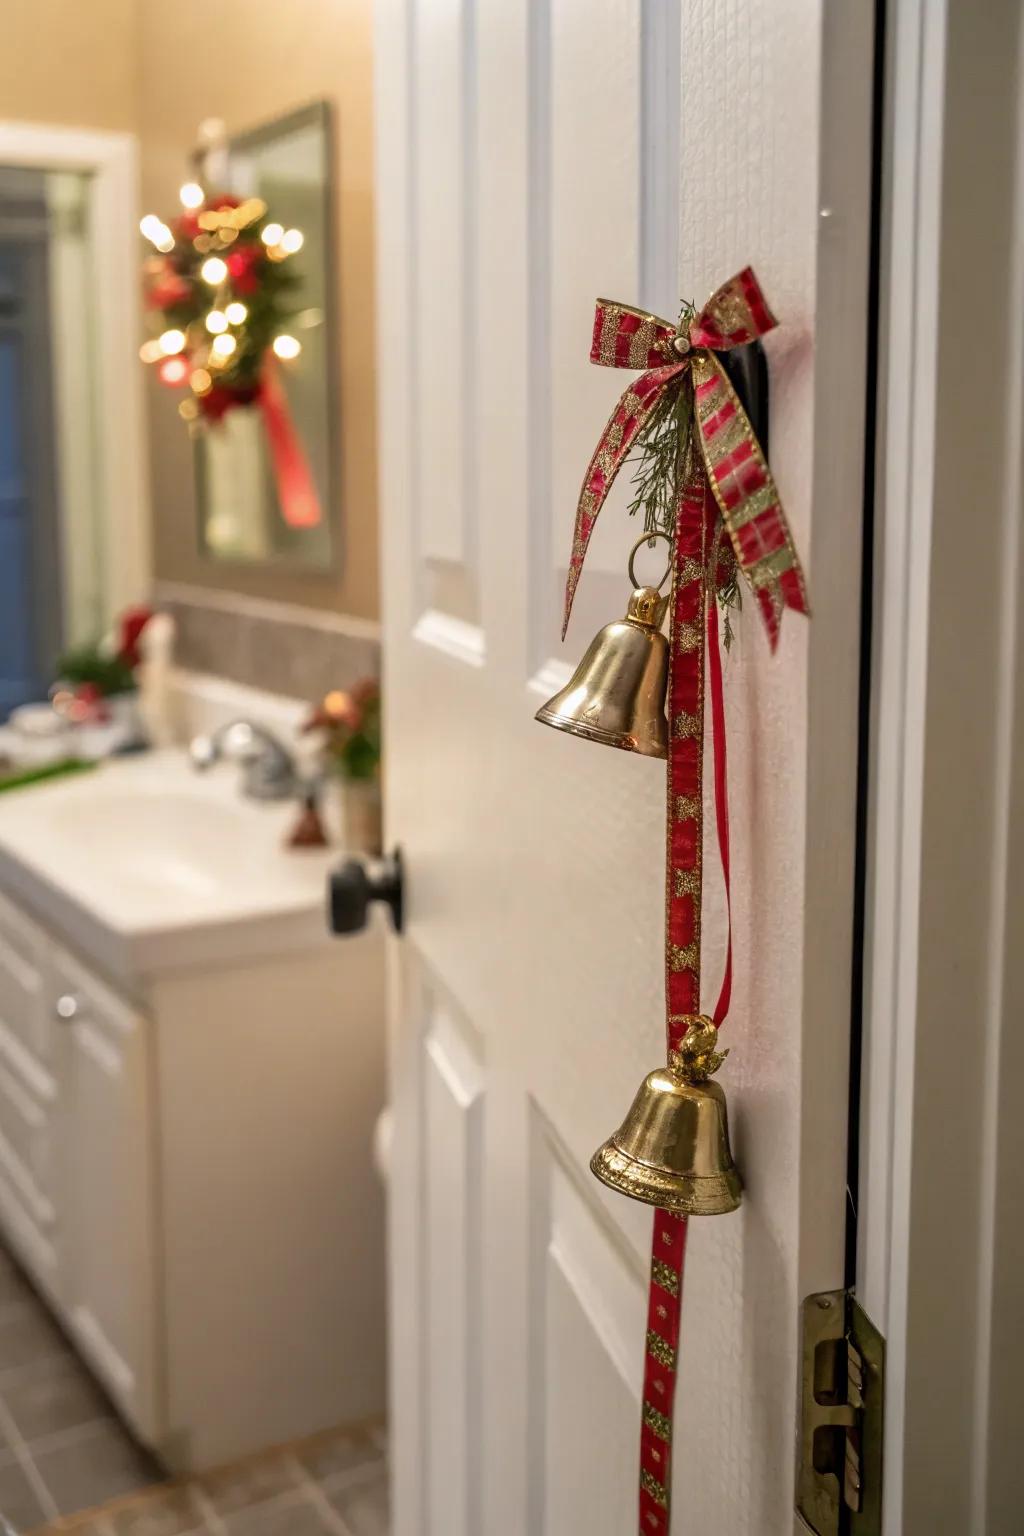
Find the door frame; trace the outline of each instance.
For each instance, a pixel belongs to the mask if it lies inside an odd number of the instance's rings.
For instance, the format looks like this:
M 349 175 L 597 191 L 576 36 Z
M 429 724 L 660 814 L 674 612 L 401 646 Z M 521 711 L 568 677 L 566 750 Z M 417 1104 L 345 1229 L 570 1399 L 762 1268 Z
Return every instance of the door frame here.
M 135 135 L 0 120 L 0 165 L 84 173 L 91 177 L 90 244 L 96 296 L 96 375 L 100 405 L 97 424 L 99 446 L 98 498 L 103 547 L 105 619 L 108 623 L 118 611 L 147 597 L 151 581 L 151 534 L 148 469 L 145 440 L 142 370 L 138 358 L 139 332 L 138 305 L 128 300 L 138 292 L 138 150 Z
M 882 269 L 861 1094 L 857 1285 L 860 1301 L 887 1338 L 884 1531 L 951 1529 L 971 1534 L 1008 1529 L 1016 1478 L 1011 1387 L 1024 1365 L 1021 1336 L 996 1324 L 1024 1269 L 1020 1240 L 999 1218 L 1024 1202 L 1024 1126 L 1008 1103 L 1006 1084 L 1024 1071 L 1019 1029 L 1003 1028 L 1024 1012 L 1024 959 L 1011 937 L 1024 920 L 1021 837 L 1024 712 L 1015 620 L 1022 584 L 1020 524 L 1024 382 L 1024 251 L 1014 237 L 1024 207 L 1022 115 L 1016 99 L 1022 32 L 1015 7 L 993 7 L 980 28 L 969 0 L 889 0 L 883 179 Z
M 31 671 L 22 681 L 29 688 L 28 699 L 43 696 L 64 643 L 64 604 L 61 600 L 62 535 L 57 494 L 57 474 L 52 452 L 56 415 L 49 344 L 51 333 L 52 300 L 48 253 L 48 219 L 42 198 L 34 210 L 22 205 L 13 215 L 9 207 L 0 208 L 0 241 L 10 250 L 19 250 L 22 280 L 18 290 L 18 316 L 12 323 L 0 318 L 0 329 L 16 340 L 22 384 L 19 403 L 12 405 L 21 447 L 23 496 L 27 514 L 28 558 L 24 588 L 19 595 L 31 659 Z M 6 186 L 5 167 L 0 167 L 0 181 L 18 203 L 29 194 Z M 0 715 L 21 701 L 13 692 L 0 701 Z M 40 195 L 44 184 L 32 174 Z M 4 679 L 13 688 L 16 680 Z

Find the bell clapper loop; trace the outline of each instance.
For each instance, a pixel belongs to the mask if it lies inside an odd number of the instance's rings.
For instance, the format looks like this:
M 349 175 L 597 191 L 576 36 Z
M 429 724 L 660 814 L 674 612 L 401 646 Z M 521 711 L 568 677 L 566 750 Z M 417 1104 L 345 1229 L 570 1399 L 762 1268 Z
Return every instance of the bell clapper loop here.
M 645 585 L 637 580 L 634 568 L 635 556 L 644 545 L 651 547 L 656 539 L 664 539 L 669 545 L 669 559 L 663 575 L 657 584 L 645 584 L 652 586 L 659 592 L 671 574 L 672 568 L 672 547 L 673 541 L 670 535 L 660 530 L 654 530 L 643 534 L 636 542 L 630 551 L 627 567 L 629 579 L 634 589 L 639 589 Z
M 684 1081 L 692 1084 L 706 1081 L 718 1071 L 729 1054 L 729 1050 L 717 1051 L 718 1028 L 707 1015 L 687 1015 L 688 1028 L 678 1047 L 669 1053 L 669 1064 Z
M 726 1053 L 717 1051 L 717 1027 L 704 1015 L 684 1016 L 689 1028 L 665 1066 L 647 1075 L 621 1125 L 593 1156 L 591 1169 L 604 1184 L 633 1198 L 684 1216 L 721 1214 L 735 1210 L 741 1202 L 742 1185 L 730 1151 L 725 1095 L 721 1087 L 709 1080 L 721 1065 Z

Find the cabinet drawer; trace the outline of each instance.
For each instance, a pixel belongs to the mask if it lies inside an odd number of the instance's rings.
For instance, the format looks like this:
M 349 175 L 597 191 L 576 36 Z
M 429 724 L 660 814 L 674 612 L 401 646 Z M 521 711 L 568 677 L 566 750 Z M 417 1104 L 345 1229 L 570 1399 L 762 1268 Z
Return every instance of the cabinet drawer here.
M 44 932 L 4 898 L 0 896 L 0 1028 L 38 1059 L 45 1062 L 50 1058 L 51 1032 L 44 983 L 44 970 L 47 948 Z
M 54 1218 L 51 1170 L 52 1133 L 48 1106 L 33 1094 L 4 1060 L 0 1057 L 0 1171 L 37 1227 L 45 1229 L 51 1226 Z

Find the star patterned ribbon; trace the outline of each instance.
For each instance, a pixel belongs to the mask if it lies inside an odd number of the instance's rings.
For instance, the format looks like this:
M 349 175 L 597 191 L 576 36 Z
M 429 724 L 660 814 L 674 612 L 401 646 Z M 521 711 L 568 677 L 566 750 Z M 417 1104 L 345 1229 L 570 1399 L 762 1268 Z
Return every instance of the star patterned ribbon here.
M 755 340 L 776 325 L 751 268 L 746 268 L 717 291 L 684 331 L 642 311 L 601 299 L 596 307 L 591 360 L 600 365 L 644 370 L 620 397 L 587 468 L 579 498 L 565 597 L 563 639 L 594 524 L 617 474 L 669 390 L 692 390 L 691 429 L 696 447 L 677 495 L 673 544 L 668 696 L 669 734 L 667 788 L 665 977 L 667 1049 L 670 1059 L 700 1008 L 705 680 L 710 679 L 716 821 L 728 908 L 731 899 L 724 701 L 716 593 L 731 564 L 720 545 L 724 531 L 737 565 L 755 594 L 772 650 L 776 648 L 784 608 L 809 613 L 805 583 L 775 484 L 748 417 L 716 354 Z M 659 1208 L 654 1212 L 640 1440 L 639 1523 L 640 1536 L 668 1536 L 670 1528 L 672 1443 L 688 1224 L 686 1217 Z M 732 975 L 731 930 L 725 970 L 713 1023 L 720 1026 L 729 1007 Z

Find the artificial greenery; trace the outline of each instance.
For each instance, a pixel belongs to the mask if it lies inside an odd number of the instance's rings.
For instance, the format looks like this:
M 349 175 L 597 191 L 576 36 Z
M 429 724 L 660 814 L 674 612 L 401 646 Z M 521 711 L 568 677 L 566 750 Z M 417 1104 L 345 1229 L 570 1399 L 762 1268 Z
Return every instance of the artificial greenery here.
M 690 468 L 690 457 L 695 450 L 693 428 L 693 392 L 681 375 L 680 388 L 668 389 L 637 437 L 635 451 L 628 457 L 635 466 L 631 481 L 634 493 L 628 505 L 630 517 L 642 514 L 645 532 L 674 539 L 678 498 Z M 726 649 L 730 649 L 734 638 L 731 609 L 741 609 L 742 601 L 735 561 L 728 557 L 720 559 L 717 546 L 713 566 L 717 577 L 715 585 L 716 596 L 724 615 L 723 638 Z M 681 306 L 678 327 L 686 335 L 695 313 L 694 305 L 684 301 Z
M 313 723 L 326 731 L 326 748 L 329 762 L 340 777 L 350 780 L 369 781 L 377 775 L 381 754 L 381 703 L 379 687 L 375 680 L 368 679 L 354 688 L 350 694 L 330 694 L 313 717 Z
M 123 656 L 105 654 L 97 644 L 86 644 L 71 649 L 58 658 L 56 673 L 60 681 L 74 688 L 90 685 L 101 695 L 107 697 L 131 691 L 136 685 L 133 669 Z
M 174 246 L 150 257 L 145 266 L 147 307 L 159 332 L 180 330 L 185 336 L 183 355 L 187 358 L 200 415 L 218 418 L 231 403 L 248 403 L 258 392 L 268 350 L 294 313 L 286 300 L 300 282 L 287 249 L 266 240 L 263 233 L 274 226 L 264 202 L 256 197 L 242 200 L 226 194 L 211 194 L 200 208 L 183 212 L 167 229 Z M 234 351 L 226 357 L 219 355 L 205 321 L 212 309 L 224 314 L 232 303 L 244 305 L 244 320 L 230 323 L 225 333 L 235 341 Z M 212 257 L 224 262 L 224 279 L 212 285 L 203 275 L 203 267 Z M 170 383 L 185 383 L 176 377 Z
M 677 501 L 690 443 L 690 428 L 692 417 L 692 392 L 682 388 L 665 394 L 637 439 L 637 451 L 630 457 L 636 466 L 630 481 L 635 490 L 627 510 L 632 517 L 642 512 L 645 531 L 653 536 L 660 533 L 672 539 L 674 533 Z

